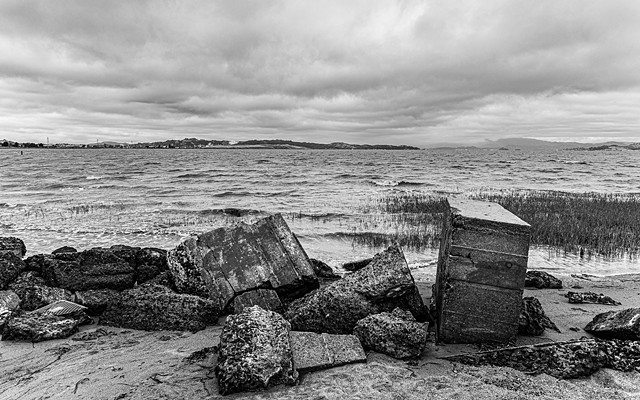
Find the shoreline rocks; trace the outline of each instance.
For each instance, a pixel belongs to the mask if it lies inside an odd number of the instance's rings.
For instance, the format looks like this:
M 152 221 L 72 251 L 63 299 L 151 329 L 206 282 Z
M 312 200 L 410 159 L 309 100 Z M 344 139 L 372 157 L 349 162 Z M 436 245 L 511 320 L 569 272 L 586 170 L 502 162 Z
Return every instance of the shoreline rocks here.
M 422 323 L 418 323 L 410 312 L 397 308 L 390 313 L 386 312 L 369 316 L 358 321 L 354 329 L 354 333 L 360 340 L 364 347 L 390 356 L 399 359 L 416 358 L 420 356 L 425 348 L 427 337 L 427 327 Z

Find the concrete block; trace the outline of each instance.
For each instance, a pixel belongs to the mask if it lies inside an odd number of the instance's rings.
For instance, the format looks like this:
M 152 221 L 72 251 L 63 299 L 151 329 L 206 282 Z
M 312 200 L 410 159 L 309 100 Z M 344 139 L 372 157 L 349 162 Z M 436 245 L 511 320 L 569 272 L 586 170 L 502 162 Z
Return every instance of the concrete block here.
M 290 340 L 294 364 L 295 369 L 299 372 L 306 372 L 320 370 L 339 366 L 351 363 L 366 362 L 366 355 L 358 338 L 353 335 L 337 335 L 322 333 L 290 331 Z

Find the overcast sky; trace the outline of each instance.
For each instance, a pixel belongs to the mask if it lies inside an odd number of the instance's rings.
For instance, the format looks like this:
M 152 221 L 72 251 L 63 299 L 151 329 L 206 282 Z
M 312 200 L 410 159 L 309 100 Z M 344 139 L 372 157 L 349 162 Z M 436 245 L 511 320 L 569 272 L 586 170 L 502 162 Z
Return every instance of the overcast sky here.
M 101 141 L 139 142 L 188 137 L 237 140 L 271 138 L 325 142 L 410 144 L 420 146 L 443 142 L 469 143 L 506 137 L 522 137 L 590 142 L 608 140 L 640 141 L 640 0 L 378 1 L 367 0 L 213 1 L 180 1 L 0 0 L 0 140 L 83 143 Z

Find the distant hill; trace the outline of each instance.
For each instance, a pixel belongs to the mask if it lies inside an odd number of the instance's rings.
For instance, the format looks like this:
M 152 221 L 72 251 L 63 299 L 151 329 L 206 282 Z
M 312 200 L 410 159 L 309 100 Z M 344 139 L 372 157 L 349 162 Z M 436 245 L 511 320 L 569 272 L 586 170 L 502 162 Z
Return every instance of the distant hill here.
M 161 142 L 155 142 L 132 144 L 127 147 L 142 148 L 256 148 L 279 149 L 348 149 L 352 150 L 363 149 L 405 150 L 419 150 L 418 147 L 403 145 L 370 145 L 366 144 L 362 145 L 352 144 L 337 142 L 327 144 L 308 142 L 301 142 L 277 139 L 263 140 L 230 141 L 224 140 L 210 140 L 191 138 L 187 138 L 179 140 L 169 140 Z
M 478 144 L 477 147 L 484 148 L 497 148 L 516 149 L 514 148 L 531 150 L 538 149 L 568 149 L 580 147 L 584 147 L 586 143 L 570 142 L 554 142 L 535 139 L 519 138 L 505 138 L 503 139 L 491 140 Z

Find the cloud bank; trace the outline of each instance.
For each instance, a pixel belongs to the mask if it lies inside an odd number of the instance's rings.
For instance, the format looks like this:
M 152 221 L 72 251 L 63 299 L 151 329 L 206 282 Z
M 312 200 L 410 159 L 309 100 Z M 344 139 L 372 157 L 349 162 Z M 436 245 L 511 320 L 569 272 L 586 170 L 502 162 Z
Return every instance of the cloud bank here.
M 1 0 L 0 13 L 0 137 L 18 141 L 83 143 L 103 140 L 137 142 L 190 136 L 215 139 L 277 138 L 325 142 L 429 144 L 441 142 L 469 143 L 504 137 L 531 137 L 555 140 L 640 140 L 640 3 L 634 0 L 556 1 L 493 0 L 489 1 L 266 1 L 250 0 L 222 1 L 47 1 Z

